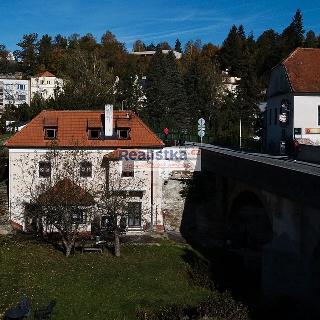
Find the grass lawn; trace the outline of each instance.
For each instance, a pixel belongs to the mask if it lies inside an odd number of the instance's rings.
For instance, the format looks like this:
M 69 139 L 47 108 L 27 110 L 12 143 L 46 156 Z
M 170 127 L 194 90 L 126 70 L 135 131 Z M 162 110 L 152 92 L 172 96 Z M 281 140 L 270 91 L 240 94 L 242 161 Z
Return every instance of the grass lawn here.
M 40 305 L 45 305 L 53 298 L 57 299 L 57 304 L 54 310 L 53 319 L 135 319 L 135 311 L 138 306 L 153 308 L 174 303 L 186 303 L 195 304 L 208 295 L 209 290 L 193 285 L 187 274 L 187 265 L 183 258 L 186 252 L 187 248 L 175 245 L 168 241 L 160 240 L 160 246 L 127 246 L 122 248 L 122 258 L 116 258 L 106 251 L 101 255 L 93 253 L 77 254 L 66 259 L 62 253 L 48 245 L 40 244 L 30 240 L 18 241 L 0 236 L 0 316 L 9 307 L 16 304 L 22 295 L 26 295 L 31 299 L 33 310 Z

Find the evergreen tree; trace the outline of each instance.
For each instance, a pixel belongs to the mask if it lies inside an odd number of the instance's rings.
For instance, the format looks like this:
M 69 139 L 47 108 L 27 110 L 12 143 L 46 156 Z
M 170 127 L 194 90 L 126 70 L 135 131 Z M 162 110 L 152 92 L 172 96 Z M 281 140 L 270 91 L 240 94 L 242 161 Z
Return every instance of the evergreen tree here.
M 39 50 L 38 59 L 38 63 L 39 63 L 38 67 L 39 71 L 52 70 L 51 66 L 53 57 L 53 49 L 52 38 L 48 35 L 46 34 L 39 40 L 38 45 Z
M 317 48 L 319 44 L 318 41 L 318 40 L 315 34 L 312 30 L 311 30 L 307 32 L 304 44 L 305 49 L 306 48 Z
M 175 47 L 174 50 L 178 52 L 182 53 L 181 41 L 180 43 L 179 39 L 177 39 L 175 43 Z
M 297 48 L 302 46 L 304 41 L 304 36 L 303 21 L 302 14 L 300 9 L 298 9 L 295 14 L 290 25 L 286 28 L 284 30 L 281 36 L 282 42 L 283 57 L 284 57 L 288 56 L 291 52 Z
M 31 34 L 27 34 L 23 36 L 23 40 L 17 44 L 22 49 L 15 52 L 17 56 L 17 58 L 21 60 L 21 63 L 26 75 L 33 75 L 36 73 L 37 67 L 37 57 L 38 53 L 37 40 L 38 36 L 35 32 Z
M 240 26 L 239 29 L 234 25 L 233 25 L 227 37 L 224 41 L 219 53 L 219 56 L 222 69 L 228 69 L 230 73 L 235 76 L 241 76 L 242 71 L 243 67 L 243 63 L 244 55 L 243 57 L 244 46 L 246 41 L 243 26 Z
M 257 40 L 256 44 L 257 46 L 256 54 L 257 58 L 256 60 L 257 66 L 257 75 L 260 80 L 260 84 L 263 88 L 267 87 L 270 77 L 271 69 L 278 64 L 281 60 L 282 56 L 280 42 L 280 35 L 271 29 L 263 32 Z

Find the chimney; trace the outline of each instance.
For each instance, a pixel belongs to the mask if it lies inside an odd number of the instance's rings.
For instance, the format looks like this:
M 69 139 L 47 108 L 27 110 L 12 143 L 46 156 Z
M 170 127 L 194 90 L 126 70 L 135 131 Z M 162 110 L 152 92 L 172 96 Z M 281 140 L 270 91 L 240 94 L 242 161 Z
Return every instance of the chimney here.
M 113 135 L 113 105 L 105 105 L 105 137 L 112 137 Z

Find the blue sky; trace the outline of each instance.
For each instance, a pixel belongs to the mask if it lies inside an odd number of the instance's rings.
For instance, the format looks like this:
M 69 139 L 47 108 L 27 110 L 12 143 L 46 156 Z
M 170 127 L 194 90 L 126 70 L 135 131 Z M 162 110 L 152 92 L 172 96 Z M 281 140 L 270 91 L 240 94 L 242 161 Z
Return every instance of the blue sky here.
M 173 45 L 177 37 L 184 43 L 189 40 L 201 39 L 203 43 L 208 42 L 220 44 L 226 36 L 232 24 L 243 24 L 247 33 L 252 31 L 255 37 L 265 30 L 271 28 L 280 31 L 289 24 L 297 8 L 302 10 L 304 18 L 304 25 L 306 30 L 313 29 L 316 33 L 320 33 L 319 17 L 320 13 L 320 5 L 319 1 L 273 0 L 264 1 L 254 0 L 155 0 L 141 1 L 131 0 L 28 0 L 15 0 L 5 1 L 0 0 L 0 44 L 5 44 L 9 50 L 16 50 L 16 44 L 21 38 L 23 34 L 36 32 L 40 35 L 47 34 L 54 35 L 59 33 L 63 35 L 74 33 L 84 34 L 90 32 L 99 39 L 106 30 L 112 31 L 120 41 L 125 42 L 129 51 L 135 39 L 141 39 L 146 43 L 167 41 Z

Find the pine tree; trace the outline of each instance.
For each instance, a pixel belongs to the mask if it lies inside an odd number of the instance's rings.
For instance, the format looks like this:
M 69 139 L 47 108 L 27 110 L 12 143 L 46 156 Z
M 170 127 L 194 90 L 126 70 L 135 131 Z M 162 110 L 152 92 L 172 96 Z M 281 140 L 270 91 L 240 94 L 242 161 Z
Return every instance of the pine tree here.
M 178 52 L 182 53 L 181 41 L 180 43 L 179 39 L 177 39 L 175 43 L 175 49 L 174 50 Z
M 48 70 L 52 71 L 51 67 L 53 56 L 52 57 L 53 52 L 53 48 L 52 39 L 49 35 L 46 34 L 39 40 L 38 45 L 39 50 L 38 59 L 39 66 L 38 67 L 39 71 L 43 71 Z
M 305 32 L 303 28 L 303 19 L 302 14 L 300 9 L 298 9 L 295 14 L 290 25 L 286 28 L 284 30 L 281 36 L 282 42 L 282 49 L 283 57 L 285 57 L 298 47 L 302 47 L 304 40 L 304 34 Z
M 36 33 L 28 34 L 27 34 L 23 36 L 23 40 L 17 44 L 22 49 L 15 52 L 17 56 L 20 60 L 24 70 L 27 75 L 33 75 L 36 73 L 37 67 L 37 56 L 38 52 L 37 41 L 38 36 Z
M 244 30 L 242 25 L 238 28 L 234 25 L 233 25 L 219 52 L 219 56 L 222 69 L 228 69 L 231 74 L 235 76 L 241 76 L 242 71 L 243 59 L 243 53 L 244 47 L 246 40 Z
M 312 30 L 311 30 L 307 32 L 304 44 L 305 49 L 306 48 L 317 48 L 319 44 L 318 41 L 318 40 L 315 34 Z

